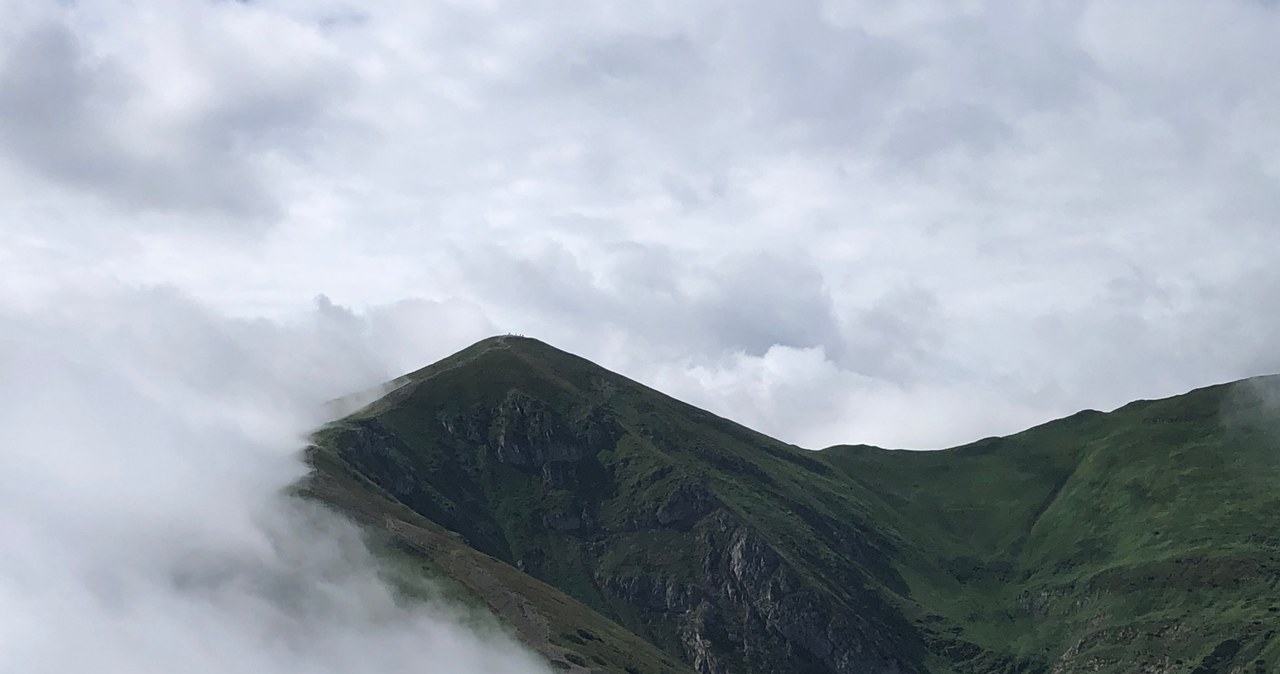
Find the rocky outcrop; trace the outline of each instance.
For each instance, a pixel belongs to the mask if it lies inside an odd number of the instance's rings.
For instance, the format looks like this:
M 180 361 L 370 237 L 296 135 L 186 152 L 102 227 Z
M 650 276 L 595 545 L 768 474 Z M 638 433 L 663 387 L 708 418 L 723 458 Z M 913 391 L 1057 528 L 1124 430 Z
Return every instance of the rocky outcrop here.
M 553 531 L 564 532 L 571 532 L 594 529 L 595 524 L 594 518 L 591 514 L 589 506 L 579 504 L 575 502 L 564 507 L 544 514 L 541 519 L 544 526 Z
M 353 425 L 341 433 L 337 442 L 340 457 L 350 465 L 399 500 L 412 499 L 421 481 L 413 462 L 408 458 L 410 451 L 401 440 L 374 421 L 364 421 Z
M 876 606 L 850 606 L 830 592 L 797 574 L 772 547 L 753 531 L 745 527 L 734 532 L 721 589 L 727 600 L 738 599 L 736 603 L 744 608 L 744 626 L 749 642 L 754 641 L 762 646 L 752 650 L 761 658 L 772 660 L 781 652 L 796 662 L 807 663 L 811 671 L 835 672 L 839 674 L 870 673 L 896 674 L 913 670 L 900 659 L 901 644 L 890 640 L 889 632 L 880 630 L 865 617 L 884 610 Z
M 656 520 L 659 525 L 666 526 L 681 524 L 688 525 L 712 511 L 719 505 L 719 501 L 705 483 L 697 482 L 680 484 L 659 507 L 656 513 Z
M 548 409 L 547 404 L 513 389 L 495 411 L 489 431 L 489 445 L 499 460 L 517 467 L 540 470 L 549 465 L 578 462 L 593 456 L 617 440 L 622 431 L 613 419 L 598 409 L 587 415 L 580 423 L 571 425 Z M 555 471 L 543 471 L 548 475 L 556 475 Z
M 623 599 L 633 606 L 649 611 L 665 613 L 679 613 L 690 609 L 698 592 L 696 588 L 679 582 L 674 579 L 650 575 L 636 575 L 634 576 L 616 576 L 603 579 L 603 585 L 607 592 L 616 597 Z
M 846 674 L 863 673 L 898 674 L 916 671 L 899 656 L 903 644 L 889 631 L 859 616 L 883 609 L 874 605 L 855 607 L 798 574 L 774 548 L 735 515 L 723 509 L 715 509 L 698 520 L 696 534 L 704 551 L 701 577 L 692 583 L 658 573 L 598 579 L 606 593 L 659 619 L 673 619 L 688 661 L 702 674 L 748 671 L 781 671 Z M 696 484 L 678 487 L 667 504 L 717 503 L 709 488 Z M 672 508 L 687 518 L 690 511 L 683 505 Z
M 795 564 L 795 549 L 786 552 L 717 493 L 708 474 L 674 462 L 659 463 L 619 488 L 614 471 L 625 464 L 615 456 L 600 460 L 627 433 L 601 398 L 569 404 L 536 398 L 512 387 L 491 403 L 442 410 L 425 422 L 434 454 L 416 453 L 377 420 L 351 420 L 337 443 L 342 458 L 400 502 L 463 536 L 469 544 L 550 583 L 572 577 L 581 599 L 608 613 L 612 607 L 625 606 L 610 616 L 679 654 L 701 674 L 783 671 L 818 674 L 897 674 L 914 671 L 903 658 L 902 624 L 885 629 L 874 621 L 890 612 L 861 590 L 863 571 L 818 580 Z M 822 534 L 836 552 L 867 567 L 878 551 L 861 531 L 800 503 L 778 501 L 802 525 Z M 760 478 L 760 486 L 774 488 L 756 462 L 721 452 L 698 454 L 699 458 L 734 475 Z M 688 450 L 678 429 L 654 427 L 632 438 L 677 454 Z M 417 419 L 388 420 L 415 442 L 423 442 Z M 494 517 L 494 502 L 515 493 L 522 509 Z M 602 508 L 614 498 L 644 493 L 624 512 Z M 612 570 L 605 569 L 601 559 L 633 551 L 640 553 Z M 679 555 L 655 549 L 651 545 L 682 546 Z

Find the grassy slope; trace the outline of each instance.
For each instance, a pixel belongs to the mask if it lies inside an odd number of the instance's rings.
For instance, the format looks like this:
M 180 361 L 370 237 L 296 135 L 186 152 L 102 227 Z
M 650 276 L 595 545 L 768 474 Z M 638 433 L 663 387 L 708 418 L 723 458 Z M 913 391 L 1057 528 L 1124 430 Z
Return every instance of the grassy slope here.
M 754 529 L 812 587 L 863 617 L 912 663 L 937 671 L 1076 670 L 1133 671 L 1140 664 L 1188 672 L 1198 666 L 1278 664 L 1277 643 L 1269 637 L 1269 624 L 1277 621 L 1278 449 L 1269 407 L 1242 387 L 1214 387 L 1164 401 L 1136 403 L 1111 414 L 1083 413 L 1012 436 L 932 453 L 896 452 L 867 447 L 837 447 L 814 453 L 785 445 L 529 339 L 490 339 L 403 379 L 403 387 L 317 435 L 319 446 L 335 448 L 373 427 L 401 442 L 382 466 L 360 465 L 359 470 L 406 476 L 396 498 L 494 558 L 509 586 L 546 587 L 512 567 L 518 566 L 583 603 L 580 609 L 558 611 L 563 628 L 553 634 L 573 634 L 572 623 L 621 624 L 671 654 L 683 654 L 673 616 L 636 606 L 602 586 L 602 581 L 646 577 L 695 584 L 712 549 L 724 543 L 705 519 L 663 527 L 636 525 L 637 514 L 654 513 L 682 486 L 706 485 L 731 519 Z M 596 455 L 564 480 L 552 480 L 493 459 L 493 408 L 521 406 L 539 438 L 605 438 Z M 356 472 L 331 449 L 327 473 Z M 590 524 L 565 531 L 549 524 L 577 516 Z M 377 488 L 347 482 L 348 494 Z
M 903 559 L 918 599 L 963 628 L 963 637 L 987 648 L 1045 661 L 1060 669 L 1125 672 L 1147 665 L 1153 670 L 1192 671 L 1203 664 L 1209 672 L 1227 662 L 1246 671 L 1280 665 L 1280 642 L 1272 638 L 1280 599 L 1280 440 L 1274 378 L 1214 387 L 1165 400 L 1134 403 L 1109 414 L 1085 412 L 1005 438 L 990 439 L 944 452 L 911 453 L 842 446 L 821 452 L 826 459 L 878 495 L 890 514 L 885 517 L 920 542 L 911 558 Z
M 302 495 L 325 502 L 364 525 L 371 547 L 380 555 L 388 580 L 410 599 L 446 599 L 454 605 L 472 608 L 471 619 L 477 629 L 494 629 L 492 617 L 526 645 L 545 656 L 555 670 L 607 674 L 690 674 L 690 670 L 682 663 L 560 591 L 470 547 L 455 534 L 412 511 L 354 471 L 324 446 L 312 446 L 307 455 L 313 471 L 299 488 Z
M 601 589 L 601 579 L 624 583 L 640 577 L 686 585 L 696 584 L 709 548 L 725 542 L 705 526 L 636 526 L 630 519 L 659 510 L 681 485 L 705 484 L 719 497 L 725 510 L 758 531 L 813 585 L 840 603 L 859 606 L 866 621 L 910 647 L 910 628 L 866 586 L 900 582 L 870 532 L 848 526 L 847 515 L 861 508 L 832 469 L 798 448 L 787 446 L 600 369 L 589 362 L 527 339 L 485 341 L 447 360 L 408 376 L 410 383 L 317 435 L 317 444 L 326 448 L 350 445 L 352 429 L 372 421 L 404 444 L 390 455 L 396 465 L 383 473 L 414 476 L 400 499 L 410 507 L 462 535 L 470 545 L 511 565 L 519 566 L 674 654 L 683 651 L 670 616 L 656 615 Z M 491 419 L 477 417 L 508 399 L 512 390 L 540 403 L 555 418 L 544 431 L 554 434 L 581 424 L 595 409 L 608 408 L 610 419 L 620 425 L 616 442 L 605 445 L 571 489 L 548 489 L 542 476 L 496 461 L 486 444 Z M 546 524 L 547 517 L 583 509 L 594 519 L 593 533 L 552 531 Z

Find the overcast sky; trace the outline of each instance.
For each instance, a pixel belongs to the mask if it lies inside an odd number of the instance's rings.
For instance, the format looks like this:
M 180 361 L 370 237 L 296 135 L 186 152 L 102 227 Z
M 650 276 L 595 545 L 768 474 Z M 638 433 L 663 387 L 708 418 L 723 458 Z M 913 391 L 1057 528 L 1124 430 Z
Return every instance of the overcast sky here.
M 339 1 L 159 2 L 0 0 L 0 306 L 7 312 L 48 312 L 57 294 L 115 289 L 116 302 L 143 303 L 157 285 L 218 316 L 304 325 L 378 355 L 384 376 L 418 367 L 494 332 L 532 335 L 804 447 L 851 441 L 930 449 L 1012 431 L 1087 407 L 1102 408 L 1280 369 L 1280 188 L 1280 8 L 1261 0 L 1077 2 L 861 1 L 568 3 Z
M 251 671 L 308 674 L 351 671 L 542 672 L 510 639 L 464 626 L 466 612 L 438 601 L 407 607 L 385 586 L 351 526 L 279 498 L 303 470 L 296 453 L 322 402 L 427 364 L 492 333 L 535 336 L 706 408 L 807 448 L 854 441 L 927 450 L 1018 430 L 1055 417 L 1280 369 L 1280 7 L 1262 0 L 966 1 L 447 2 L 298 0 L 160 2 L 0 0 L 0 426 L 7 430 L 0 466 L 0 672 Z

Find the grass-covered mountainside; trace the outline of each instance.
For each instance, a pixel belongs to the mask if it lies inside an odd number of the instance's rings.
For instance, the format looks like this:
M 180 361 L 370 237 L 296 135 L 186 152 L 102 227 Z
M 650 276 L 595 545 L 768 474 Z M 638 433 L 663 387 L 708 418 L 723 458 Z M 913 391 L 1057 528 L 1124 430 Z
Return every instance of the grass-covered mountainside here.
M 937 452 L 905 452 L 850 445 L 811 451 L 788 445 L 673 399 L 536 340 L 498 336 L 399 380 L 393 392 L 315 434 L 307 492 L 364 521 L 405 588 L 418 576 L 444 580 L 460 595 L 487 609 L 560 670 L 618 673 L 879 672 L 1280 672 L 1280 382 L 1263 379 L 1201 389 L 1179 397 L 1134 403 L 1110 413 L 1085 412 L 1013 435 Z

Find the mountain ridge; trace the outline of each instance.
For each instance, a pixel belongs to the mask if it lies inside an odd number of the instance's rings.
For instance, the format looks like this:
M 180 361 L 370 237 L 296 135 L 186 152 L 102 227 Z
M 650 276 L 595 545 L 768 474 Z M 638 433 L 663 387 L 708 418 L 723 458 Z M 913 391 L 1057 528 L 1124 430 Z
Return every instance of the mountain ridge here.
M 602 671 L 661 671 L 676 664 L 702 673 L 774 671 L 849 672 L 1123 671 L 1135 659 L 1152 671 L 1174 671 L 1192 661 L 1232 662 L 1248 657 L 1274 668 L 1278 644 L 1251 622 L 1275 613 L 1230 594 L 1240 618 L 1200 628 L 1202 645 L 1133 635 L 1161 630 L 1197 632 L 1151 597 L 1160 593 L 1132 579 L 1180 578 L 1200 592 L 1221 568 L 1253 568 L 1245 577 L 1267 597 L 1274 595 L 1275 546 L 1264 540 L 1234 548 L 1236 556 L 1208 554 L 1219 541 L 1203 527 L 1276 531 L 1275 500 L 1252 482 L 1244 494 L 1266 508 L 1259 517 L 1217 513 L 1206 518 L 1155 499 L 1169 480 L 1150 467 L 1164 446 L 1189 472 L 1202 471 L 1177 493 L 1223 490 L 1228 467 L 1276 475 L 1274 438 L 1256 436 L 1256 419 L 1231 432 L 1219 423 L 1225 392 L 1243 384 L 1215 385 L 1157 401 L 1136 401 L 1111 412 L 1085 411 L 1001 438 L 988 438 L 947 450 L 917 452 L 842 445 L 803 450 L 682 402 L 535 339 L 492 337 L 406 376 L 385 396 L 317 432 L 309 455 L 316 481 L 347 473 L 361 478 L 317 497 L 347 510 L 371 491 L 457 537 L 451 540 L 512 569 L 508 584 L 526 575 L 582 603 L 561 622 L 609 623 L 656 649 L 647 670 L 566 639 L 524 639 L 553 661 L 577 668 L 569 654 Z M 1166 523 L 1164 543 L 1113 519 L 1125 509 L 1129 520 Z M 1212 606 L 1205 601 L 1170 597 L 1169 605 Z M 1274 378 L 1244 381 L 1268 391 L 1277 386 Z M 1227 443 L 1243 442 L 1248 452 L 1229 453 Z

